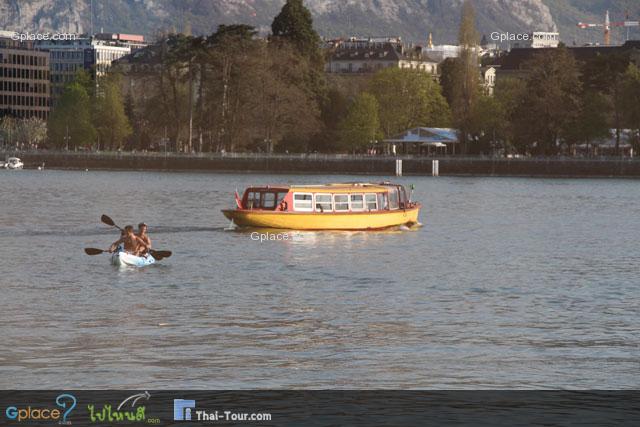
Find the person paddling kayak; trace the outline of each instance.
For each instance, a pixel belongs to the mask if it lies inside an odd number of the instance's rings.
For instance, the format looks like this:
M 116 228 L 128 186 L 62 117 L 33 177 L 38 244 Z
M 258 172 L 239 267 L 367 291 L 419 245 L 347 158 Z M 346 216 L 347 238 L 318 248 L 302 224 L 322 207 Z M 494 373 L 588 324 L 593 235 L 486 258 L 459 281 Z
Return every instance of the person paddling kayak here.
M 136 236 L 142 240 L 145 244 L 146 248 L 138 255 L 141 255 L 146 254 L 151 248 L 151 241 L 147 233 L 148 227 L 146 223 L 142 222 L 143 223 L 138 224 L 138 233 L 136 233 Z
M 135 235 L 133 226 L 127 225 L 124 229 L 124 235 L 110 246 L 109 252 L 113 252 L 117 249 L 120 244 L 124 244 L 124 251 L 137 256 L 141 253 L 145 252 L 149 249 L 146 244 L 144 240 L 139 237 Z

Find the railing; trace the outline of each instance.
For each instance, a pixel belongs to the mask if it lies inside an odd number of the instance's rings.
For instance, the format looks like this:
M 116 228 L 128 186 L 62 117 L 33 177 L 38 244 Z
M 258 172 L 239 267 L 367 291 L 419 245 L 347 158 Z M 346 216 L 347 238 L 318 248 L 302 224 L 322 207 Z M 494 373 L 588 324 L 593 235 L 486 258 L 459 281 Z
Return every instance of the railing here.
M 639 161 L 640 157 L 612 156 L 526 156 L 507 158 L 503 156 L 479 155 L 440 155 L 436 156 L 416 155 L 390 155 L 368 154 L 336 154 L 314 153 L 269 153 L 223 152 L 177 153 L 173 152 L 117 151 L 74 151 L 42 150 L 16 150 L 0 149 L 0 158 L 8 156 L 20 157 L 26 155 L 66 156 L 97 158 L 131 158 L 135 157 L 158 158 L 171 158 L 182 159 L 186 158 L 207 159 L 235 158 L 242 159 L 299 159 L 322 160 L 397 160 L 395 159 L 426 161 L 436 160 L 463 161 L 509 161 L 513 162 L 524 161 L 530 162 L 535 161 L 544 162 L 569 161 Z

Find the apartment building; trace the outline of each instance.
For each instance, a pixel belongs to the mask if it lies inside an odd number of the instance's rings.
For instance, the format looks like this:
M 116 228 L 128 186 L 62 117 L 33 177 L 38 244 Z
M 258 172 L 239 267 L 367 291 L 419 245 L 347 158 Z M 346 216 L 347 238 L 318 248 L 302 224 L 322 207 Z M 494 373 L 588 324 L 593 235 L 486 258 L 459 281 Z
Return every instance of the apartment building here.
M 50 85 L 49 52 L 36 48 L 32 42 L 28 41 L 23 42 L 13 39 L 14 32 L 0 31 L 0 116 L 8 115 L 20 118 L 28 118 L 35 117 L 46 120 L 50 112 Z

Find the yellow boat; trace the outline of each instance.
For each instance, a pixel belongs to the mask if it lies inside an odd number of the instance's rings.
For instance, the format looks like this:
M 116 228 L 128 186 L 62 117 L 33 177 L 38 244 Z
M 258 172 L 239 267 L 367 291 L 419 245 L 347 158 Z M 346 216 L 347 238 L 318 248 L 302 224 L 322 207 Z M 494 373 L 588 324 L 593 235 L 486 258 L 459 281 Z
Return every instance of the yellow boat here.
M 410 226 L 418 224 L 418 216 L 421 205 L 410 200 L 403 186 L 386 182 L 381 184 L 359 183 L 350 183 L 319 185 L 291 185 L 259 186 L 247 188 L 241 199 L 236 192 L 236 208 L 222 210 L 225 217 L 233 221 L 238 227 L 248 227 L 305 230 L 376 230 L 405 225 Z

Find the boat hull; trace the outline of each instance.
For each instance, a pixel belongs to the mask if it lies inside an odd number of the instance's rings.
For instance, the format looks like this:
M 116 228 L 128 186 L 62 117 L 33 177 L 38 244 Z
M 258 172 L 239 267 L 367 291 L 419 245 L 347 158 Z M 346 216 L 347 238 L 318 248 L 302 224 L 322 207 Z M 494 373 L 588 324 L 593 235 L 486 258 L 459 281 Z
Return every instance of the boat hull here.
M 222 211 L 226 218 L 230 219 L 239 227 L 273 228 L 278 229 L 307 230 L 374 230 L 406 225 L 412 225 L 418 223 L 419 205 L 412 208 L 388 211 L 331 213 L 264 211 L 260 210 L 232 209 Z
M 111 260 L 113 265 L 120 266 L 143 267 L 153 264 L 157 261 L 149 254 L 145 256 L 141 257 L 130 254 L 126 252 L 118 252 L 113 254 Z

